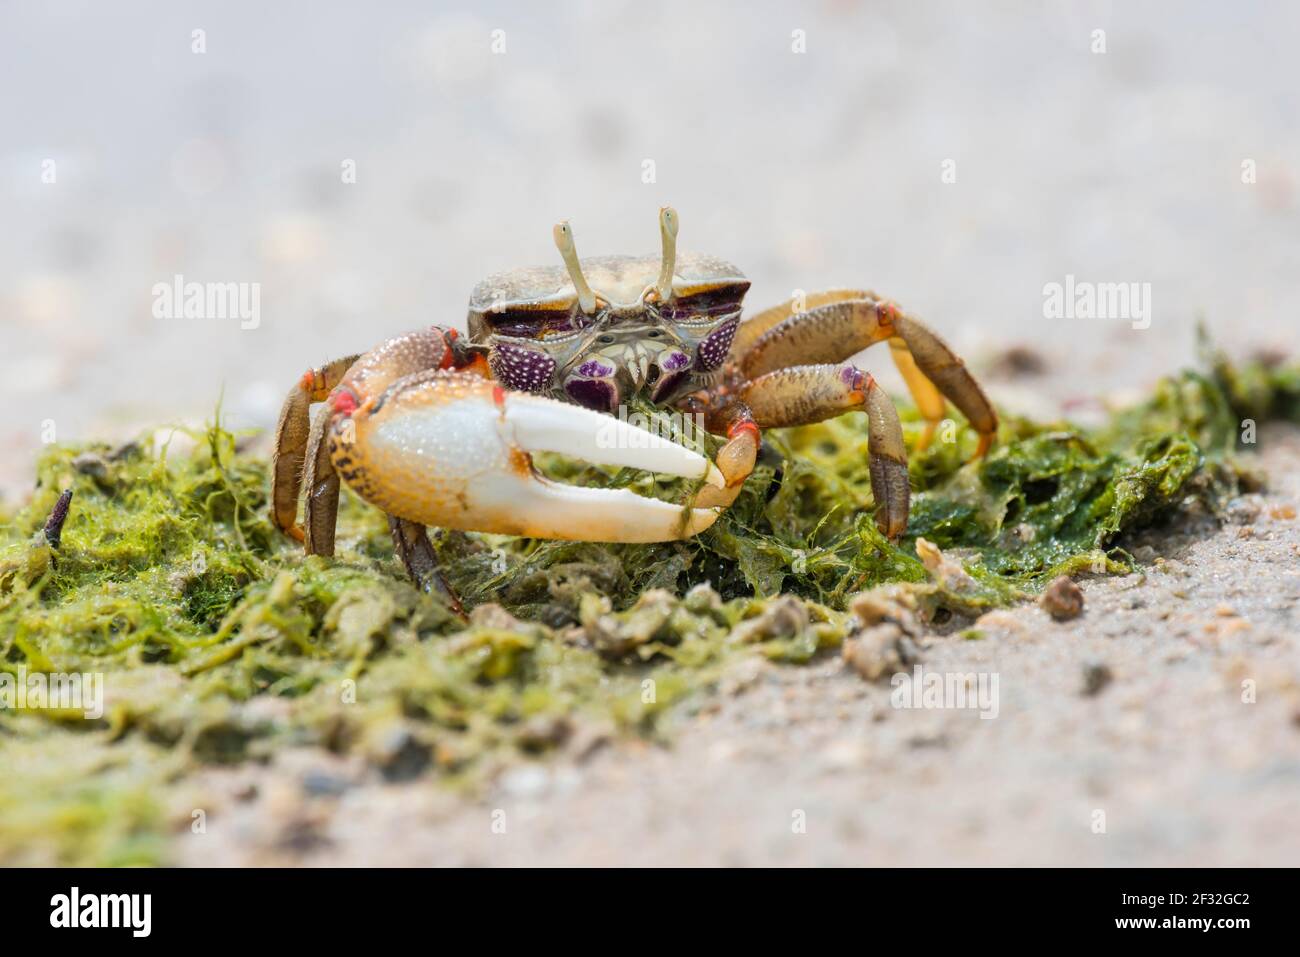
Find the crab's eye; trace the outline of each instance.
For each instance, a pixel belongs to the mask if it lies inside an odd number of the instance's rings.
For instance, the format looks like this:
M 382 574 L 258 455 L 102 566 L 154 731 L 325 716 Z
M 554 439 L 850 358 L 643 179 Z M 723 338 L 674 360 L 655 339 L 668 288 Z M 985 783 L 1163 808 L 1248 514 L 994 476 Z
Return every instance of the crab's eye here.
M 662 333 L 658 330 L 652 330 L 647 334 L 649 338 L 659 338 Z
M 685 300 L 673 300 L 658 306 L 658 312 L 662 318 L 670 322 L 683 322 L 693 317 L 696 313 L 696 309 Z
M 521 309 L 506 309 L 501 311 L 487 313 L 487 319 L 492 331 L 502 335 L 519 338 L 541 338 L 569 334 L 582 327 L 573 314 Z
M 605 344 L 613 343 L 615 341 L 615 337 L 612 335 L 603 335 L 598 338 L 598 342 Z
M 736 283 L 692 295 L 672 299 L 658 306 L 658 312 L 668 322 L 707 322 L 737 310 L 744 295 L 748 288 L 748 283 Z

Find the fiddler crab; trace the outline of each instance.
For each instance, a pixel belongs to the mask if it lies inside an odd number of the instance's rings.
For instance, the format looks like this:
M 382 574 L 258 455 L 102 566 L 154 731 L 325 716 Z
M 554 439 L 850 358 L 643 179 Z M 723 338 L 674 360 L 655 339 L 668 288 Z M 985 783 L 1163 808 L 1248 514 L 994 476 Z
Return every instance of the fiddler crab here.
M 891 540 L 904 534 L 910 512 L 907 461 L 900 420 L 890 399 L 870 374 L 845 360 L 884 340 L 926 424 L 919 448 L 925 448 L 951 399 L 979 435 L 977 458 L 989 449 L 998 427 L 996 412 L 959 357 L 922 322 L 871 291 L 838 289 L 799 297 L 741 321 L 741 303 L 750 284 L 736 267 L 716 257 L 677 252 L 678 216 L 667 207 L 660 212 L 661 256 L 578 258 L 568 222 L 553 227 L 563 266 L 522 268 L 487 277 L 470 295 L 467 336 L 440 325 L 395 337 L 364 354 L 349 356 L 307 371 L 284 401 L 274 440 L 271 516 L 275 527 L 303 542 L 308 554 L 333 555 L 340 482 L 387 514 L 397 553 L 417 585 L 441 593 L 457 613 L 461 606 L 440 572 L 426 527 L 592 542 L 656 542 L 688 538 L 713 525 L 755 467 L 762 429 L 802 425 L 859 410 L 868 416 L 869 470 L 879 529 Z M 544 450 L 592 462 L 705 480 L 689 508 L 640 496 L 626 489 L 582 488 L 549 481 L 534 470 L 529 452 Z M 645 442 L 645 431 L 611 414 L 632 397 L 696 417 L 709 433 L 726 438 L 713 463 L 697 452 L 669 441 Z M 297 522 L 299 492 L 306 488 L 303 524 Z M 312 421 L 311 404 L 326 403 Z

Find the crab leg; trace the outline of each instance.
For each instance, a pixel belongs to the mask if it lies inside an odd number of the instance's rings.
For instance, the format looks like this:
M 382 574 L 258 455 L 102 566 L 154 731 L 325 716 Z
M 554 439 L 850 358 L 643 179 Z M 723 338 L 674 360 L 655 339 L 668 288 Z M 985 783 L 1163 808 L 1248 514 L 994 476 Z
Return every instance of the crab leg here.
M 922 416 L 926 423 L 925 429 L 917 445 L 917 451 L 922 451 L 929 446 L 935 430 L 944 417 L 946 410 L 945 398 L 940 390 L 919 368 L 915 358 L 904 340 L 898 337 L 889 338 L 891 356 Z
M 284 402 L 276 428 L 272 465 L 272 497 L 271 520 L 278 529 L 301 541 L 305 532 L 296 524 L 298 500 L 303 474 L 303 468 L 311 433 L 310 409 L 311 403 L 324 401 L 359 356 L 354 355 L 308 370 L 289 392 Z
M 404 377 L 379 394 L 361 396 L 344 388 L 334 395 L 330 440 L 331 458 L 339 474 L 358 495 L 390 514 L 422 525 L 551 539 L 615 542 L 652 542 L 687 538 L 710 526 L 717 519 L 717 510 L 683 507 L 643 497 L 624 489 L 577 488 L 549 481 L 534 472 L 529 451 L 552 451 L 600 464 L 635 467 L 724 485 L 722 474 L 702 455 L 606 415 L 535 395 L 507 391 L 487 379 L 463 373 L 434 371 Z
M 433 590 L 440 594 L 454 613 L 464 617 L 464 609 L 459 599 L 443 575 L 435 551 L 424 526 L 389 514 L 388 521 L 395 550 L 411 578 L 427 590 Z
M 894 334 L 881 320 L 880 303 L 863 294 L 859 297 L 814 306 L 801 313 L 793 314 L 773 325 L 755 340 L 739 360 L 742 371 L 750 379 L 781 368 L 801 364 L 839 362 Z
M 822 306 L 847 300 L 876 298 L 870 293 L 862 290 L 844 289 L 836 289 L 808 294 L 801 301 L 792 299 L 747 318 L 738 326 L 730 350 L 730 357 L 737 360 L 744 356 L 763 335 L 775 326 L 794 316 Z
M 965 367 L 963 360 L 934 332 L 918 319 L 900 311 L 891 302 L 884 305 L 891 326 L 911 357 L 920 376 L 955 404 L 979 435 L 979 443 L 974 458 L 984 457 L 999 430 L 996 412 L 978 383 Z M 913 388 L 913 395 L 928 420 L 927 439 L 942 416 L 942 410 L 926 412 L 926 399 Z M 913 384 L 906 369 L 899 364 L 900 371 L 912 389 Z M 898 348 L 891 339 L 897 364 Z
M 810 424 L 853 410 L 862 410 L 867 412 L 870 452 L 869 467 L 873 493 L 877 503 L 876 520 L 881 532 L 891 539 L 898 539 L 906 529 L 910 498 L 906 454 L 899 417 L 890 399 L 869 374 L 851 365 L 802 365 L 775 370 L 750 381 L 739 387 L 740 396 L 752 412 L 756 423 L 763 428 Z
M 716 388 L 687 396 L 677 407 L 683 412 L 702 415 L 704 428 L 713 435 L 726 435 L 728 440 L 718 452 L 716 461 L 718 469 L 724 481 L 718 485 L 707 485 L 699 490 L 693 505 L 700 508 L 727 508 L 734 502 L 747 479 L 754 469 L 761 440 L 760 430 L 749 408 L 726 388 Z
M 889 339 L 897 366 L 928 424 L 923 447 L 944 413 L 942 400 L 945 396 L 960 409 L 980 436 L 976 457 L 984 455 L 997 432 L 997 418 L 994 409 L 962 361 L 942 339 L 918 319 L 899 310 L 896 305 L 865 292 L 858 298 L 849 298 L 818 306 L 776 323 L 756 338 L 739 360 L 744 375 L 751 379 L 779 369 L 806 363 L 840 362 L 876 343 Z M 842 291 L 826 295 L 848 294 Z
M 333 556 L 339 491 L 339 480 L 329 456 L 328 444 L 325 440 L 331 415 L 329 408 L 322 405 L 313 416 L 304 469 L 302 475 L 302 484 L 306 490 L 303 513 L 304 550 L 308 554 Z
M 335 389 L 345 388 L 352 394 L 377 392 L 404 375 L 429 369 L 460 367 L 480 369 L 468 352 L 459 347 L 457 332 L 436 326 L 390 339 L 370 354 L 347 357 L 308 371 L 286 398 L 277 428 L 272 470 L 272 522 L 278 528 L 303 542 L 308 554 L 333 555 L 339 484 L 325 439 L 333 414 L 328 408 L 310 419 L 310 405 L 327 399 Z M 299 490 L 306 485 L 303 526 L 295 524 Z

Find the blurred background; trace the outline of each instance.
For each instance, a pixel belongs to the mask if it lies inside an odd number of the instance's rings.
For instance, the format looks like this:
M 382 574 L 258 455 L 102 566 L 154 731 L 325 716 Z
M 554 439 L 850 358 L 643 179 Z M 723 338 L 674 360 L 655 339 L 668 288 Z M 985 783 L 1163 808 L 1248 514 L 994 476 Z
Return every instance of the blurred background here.
M 1009 345 L 1030 344 L 1048 361 L 1043 416 L 1078 398 L 1134 390 L 1191 359 L 1198 316 L 1231 348 L 1293 347 L 1300 290 L 1300 65 L 1300 4 L 1180 2 L 698 4 L 692 2 L 510 3 L 129 2 L 0 2 L 0 387 L 9 411 L 0 421 L 0 487 L 11 499 L 27 487 L 40 442 L 123 436 L 141 425 L 209 418 L 222 391 L 230 425 L 270 427 L 286 390 L 308 366 L 426 323 L 463 324 L 469 290 L 483 274 L 515 265 L 558 262 L 549 227 L 570 217 L 582 255 L 657 250 L 656 209 L 670 202 L 681 212 L 683 247 L 731 258 L 752 278 L 751 309 L 828 285 L 868 285 L 924 316 L 976 364 Z M 1043 286 L 1070 275 L 1086 281 L 1151 283 L 1153 323 L 1044 319 Z M 260 283 L 260 324 L 245 330 L 237 319 L 155 318 L 151 288 L 180 274 L 188 281 Z M 894 386 L 883 350 L 866 363 Z

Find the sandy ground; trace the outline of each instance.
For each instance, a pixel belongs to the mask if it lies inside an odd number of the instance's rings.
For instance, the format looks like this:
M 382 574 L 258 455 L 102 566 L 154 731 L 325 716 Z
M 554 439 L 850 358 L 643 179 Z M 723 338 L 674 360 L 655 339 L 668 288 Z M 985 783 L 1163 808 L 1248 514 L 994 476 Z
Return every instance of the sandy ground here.
M 1295 865 L 1300 862 L 1300 830 L 1294 827 L 1300 780 L 1300 429 L 1266 429 L 1259 461 L 1273 478 L 1269 492 L 1234 500 L 1227 525 L 1197 519 L 1135 541 L 1148 563 L 1141 573 L 1085 582 L 1086 612 L 1061 624 L 1032 604 L 982 617 L 982 639 L 934 635 L 925 643 L 922 667 L 936 672 L 998 675 L 997 715 L 983 719 L 977 709 L 896 709 L 889 684 L 868 684 L 835 656 L 802 668 L 753 662 L 736 669 L 715 695 L 694 703 L 670 746 L 579 740 L 558 760 L 514 767 L 476 798 L 454 795 L 432 782 L 386 786 L 353 763 L 310 751 L 288 752 L 269 768 L 211 773 L 196 783 L 192 797 L 209 809 L 206 833 L 179 836 L 174 851 L 190 864 L 435 865 Z
M 973 360 L 1017 342 L 1032 344 L 1050 364 L 1032 388 L 993 382 L 997 402 L 1041 416 L 1096 413 L 1098 397 L 1139 393 L 1190 359 L 1198 317 L 1234 350 L 1293 345 L 1300 294 L 1300 128 L 1296 124 L 1300 6 L 1280 1 L 1239 10 L 1214 2 L 774 4 L 581 4 L 369 5 L 139 2 L 130 7 L 65 0 L 0 6 L 0 220 L 0 380 L 4 385 L 0 495 L 21 497 L 42 442 L 121 436 L 144 424 L 209 417 L 222 390 L 229 425 L 265 429 L 302 368 L 428 322 L 460 324 L 471 285 L 490 270 L 555 259 L 549 225 L 570 216 L 583 255 L 655 249 L 654 210 L 671 201 L 682 215 L 682 246 L 733 258 L 753 279 L 753 307 L 830 285 L 871 285 L 919 312 Z M 1168 563 L 1141 576 L 1087 583 L 1088 614 L 1061 626 L 1030 606 L 983 623 L 984 639 L 935 638 L 924 653 L 927 668 L 1000 675 L 1000 715 L 891 709 L 887 687 L 867 685 L 833 659 L 805 668 L 763 667 L 685 718 L 671 748 L 617 745 L 514 772 L 485 798 L 463 799 L 431 785 L 374 786 L 357 768 L 298 752 L 269 770 L 211 777 L 209 832 L 177 839 L 185 862 L 552 863 L 1298 863 L 1300 775 L 1296 688 L 1297 521 L 1270 517 L 1268 507 L 1297 502 L 1300 437 L 1271 431 L 1259 448 L 1275 482 L 1258 515 L 1222 529 L 1192 526 L 1151 542 Z M 1043 287 L 1072 275 L 1087 281 L 1151 283 L 1152 322 L 1047 319 Z M 179 274 L 192 281 L 259 283 L 260 322 L 154 316 L 151 289 Z M 1114 679 L 1094 696 L 1081 694 L 1085 670 L 1104 664 Z M 893 389 L 899 384 L 879 355 L 867 363 Z M 1256 703 L 1240 701 L 1246 679 L 1256 681 Z

